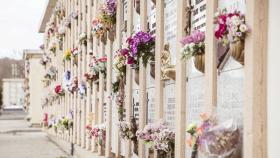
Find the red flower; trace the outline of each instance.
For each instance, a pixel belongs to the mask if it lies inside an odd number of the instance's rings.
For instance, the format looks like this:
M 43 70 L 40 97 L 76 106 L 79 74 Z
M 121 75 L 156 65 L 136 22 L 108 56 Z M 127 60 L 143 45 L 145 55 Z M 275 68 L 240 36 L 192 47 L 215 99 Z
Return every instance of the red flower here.
M 226 24 L 220 24 L 217 31 L 215 31 L 215 37 L 219 39 L 223 37 L 223 36 L 226 32 L 227 31 L 227 27 Z
M 57 85 L 55 88 L 55 93 L 57 93 L 57 94 L 61 92 L 61 85 Z

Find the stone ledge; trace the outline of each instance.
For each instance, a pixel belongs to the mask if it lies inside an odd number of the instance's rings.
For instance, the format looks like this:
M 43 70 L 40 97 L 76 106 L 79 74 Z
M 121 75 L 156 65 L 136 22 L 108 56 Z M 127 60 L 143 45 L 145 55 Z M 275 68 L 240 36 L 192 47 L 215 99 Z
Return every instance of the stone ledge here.
M 95 153 L 93 153 L 85 149 L 80 147 L 75 144 L 74 147 L 74 154 L 75 155 L 71 156 L 71 143 L 68 142 L 56 137 L 52 135 L 49 134 L 47 135 L 49 139 L 65 152 L 69 157 L 74 158 L 106 158 L 103 156 L 99 156 Z

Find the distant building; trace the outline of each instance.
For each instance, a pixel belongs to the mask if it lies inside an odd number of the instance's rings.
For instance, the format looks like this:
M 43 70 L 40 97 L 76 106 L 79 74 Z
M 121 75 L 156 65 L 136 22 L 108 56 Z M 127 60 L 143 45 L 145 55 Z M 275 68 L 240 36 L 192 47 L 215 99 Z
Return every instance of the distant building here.
M 40 63 L 40 59 L 42 58 L 42 54 L 40 50 L 24 50 L 25 68 L 25 93 L 26 91 L 25 100 L 25 108 L 28 113 L 28 119 L 30 119 L 31 125 L 37 125 L 41 123 L 43 114 L 42 109 L 43 88 L 44 88 L 41 81 L 41 75 L 42 77 L 44 72 L 44 68 Z
M 3 89 L 3 109 L 23 109 L 24 101 L 24 92 L 23 87 L 24 83 L 24 79 L 18 78 L 11 78 L 9 79 L 2 79 Z

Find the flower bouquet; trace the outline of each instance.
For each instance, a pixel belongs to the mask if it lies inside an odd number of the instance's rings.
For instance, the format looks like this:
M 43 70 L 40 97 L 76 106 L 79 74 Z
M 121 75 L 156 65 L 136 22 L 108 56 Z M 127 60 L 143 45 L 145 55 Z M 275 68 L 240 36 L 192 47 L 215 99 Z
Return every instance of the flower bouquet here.
M 111 31 L 113 27 L 116 23 L 116 11 L 117 7 L 116 0 L 105 0 L 105 1 L 102 6 L 100 10 L 99 20 L 102 21 L 102 22 L 105 26 L 106 30 Z
M 76 64 L 77 66 L 78 62 L 78 55 L 79 53 L 78 48 L 74 48 L 71 50 L 71 54 L 72 54 L 74 60 L 74 64 Z
M 99 73 L 96 73 L 92 72 L 94 73 L 85 73 L 84 75 L 85 81 L 89 83 L 91 86 L 93 82 L 98 80 L 99 78 Z
M 68 17 L 63 21 L 64 27 L 66 27 L 70 29 L 71 27 L 71 19 L 72 18 Z
M 144 32 L 140 31 L 133 36 L 128 38 L 127 40 L 129 52 L 130 53 L 128 56 L 128 64 L 135 66 L 138 70 L 140 61 L 141 58 L 144 67 L 146 67 L 149 61 L 153 59 L 154 59 L 154 55 L 155 39 L 151 34 Z
M 173 154 L 175 141 L 175 132 L 167 127 L 163 121 L 160 121 L 152 124 L 148 124 L 143 130 L 138 130 L 136 134 L 138 138 L 149 144 L 151 144 L 151 147 L 155 150 L 163 157 L 169 154 Z
M 114 69 L 118 77 L 122 78 L 125 77 L 126 73 L 126 71 L 127 57 L 129 53 L 128 49 L 122 49 L 118 51 L 114 57 L 114 64 L 113 62 Z
M 63 58 L 65 62 L 66 59 L 66 61 L 70 61 L 71 59 L 71 51 L 72 50 L 68 49 L 64 52 Z
M 72 126 L 72 122 L 69 118 L 65 117 L 63 117 L 59 119 L 58 122 L 58 126 L 57 124 L 58 128 L 60 128 L 63 132 L 65 130 L 69 130 Z
M 248 26 L 245 23 L 245 16 L 239 12 L 237 11 L 232 12 L 234 13 L 228 13 L 226 9 L 221 11 L 217 12 L 215 18 L 215 23 L 217 26 L 215 30 L 215 36 L 219 41 L 219 42 L 224 44 L 222 45 L 226 45 L 229 44 L 230 46 L 230 51 L 233 58 L 242 64 L 244 64 L 244 46 L 246 34 L 249 32 Z
M 44 66 L 46 66 L 48 62 L 52 61 L 51 60 L 50 56 L 49 58 L 45 53 L 40 60 L 40 64 Z
M 71 13 L 71 17 L 76 20 L 78 19 L 79 12 L 78 11 L 74 11 Z
M 78 91 L 79 87 L 78 89 L 78 78 L 77 77 L 73 77 L 69 86 L 68 85 L 68 90 L 70 93 L 74 93 L 74 92 Z
M 86 124 L 86 128 L 85 126 L 87 135 L 90 139 L 92 137 L 91 133 L 92 129 L 92 127 L 89 123 L 87 126 Z
M 105 33 L 106 33 L 106 29 L 102 21 L 98 19 L 94 20 L 93 19 L 92 26 L 92 32 L 93 36 L 96 36 L 98 38 L 103 38 Z
M 48 70 L 44 76 L 45 80 L 46 79 L 52 80 L 55 79 L 57 71 L 55 67 L 53 66 L 51 66 Z
M 78 38 L 79 44 L 84 45 L 88 44 L 87 43 L 87 34 L 85 33 L 81 33 Z
M 220 123 L 212 116 L 213 117 L 207 117 L 204 113 L 202 116 L 202 123 L 198 128 L 195 124 L 191 124 L 188 128 L 187 131 L 191 136 L 189 140 L 188 139 L 189 145 L 193 148 L 192 157 L 192 158 L 196 158 L 199 150 L 200 151 L 204 154 L 204 155 L 212 157 L 212 156 L 221 158 L 225 158 L 232 157 L 230 158 L 240 157 L 239 152 L 240 145 L 241 141 L 241 132 L 239 128 L 237 126 L 233 119 L 228 120 Z
M 117 80 L 113 83 L 113 92 L 116 93 L 118 92 L 121 86 L 120 84 L 122 83 L 123 84 L 125 78 L 126 72 L 127 56 L 129 52 L 128 49 L 122 49 L 118 51 L 114 57 L 114 61 L 113 65 L 116 75 Z
M 97 63 L 96 63 L 98 67 L 99 71 L 103 76 L 105 78 L 106 78 L 107 70 L 107 57 L 105 56 L 103 57 L 102 57 L 98 59 L 97 58 Z
M 62 24 L 62 26 L 58 27 L 56 34 L 57 38 L 60 42 L 62 42 L 65 35 L 65 28 Z
M 48 25 L 45 27 L 47 27 L 46 31 L 47 29 L 46 34 L 46 35 L 49 39 L 51 36 L 55 31 L 56 27 L 54 22 L 50 22 L 46 24 Z
M 56 42 L 51 42 L 49 46 L 49 51 L 51 51 L 55 56 L 56 54 L 57 47 Z
M 81 84 L 79 86 L 79 93 L 82 100 L 86 94 L 87 88 L 85 82 L 81 82 Z
M 94 79 L 91 81 L 98 81 L 99 77 L 99 69 L 98 62 L 95 56 L 94 57 L 93 56 L 89 65 L 90 69 L 89 76 L 88 75 L 89 79 Z
M 188 59 L 192 57 L 194 57 L 194 64 L 197 69 L 198 70 L 203 73 L 204 73 L 205 67 L 205 42 L 204 44 L 205 37 L 205 33 L 198 30 L 192 32 L 192 34 L 183 38 L 181 41 L 181 42 L 184 46 L 182 49 L 182 58 L 184 59 Z
M 61 85 L 57 85 L 54 90 L 55 94 L 59 95 L 60 96 L 64 96 L 65 94 L 64 90 Z
M 136 119 L 132 117 L 130 125 L 128 122 L 124 121 L 120 121 L 118 125 L 120 133 L 121 138 L 123 139 L 132 141 L 134 146 L 134 153 L 138 154 L 138 140 L 136 134 L 136 133 L 138 129 L 138 127 L 136 123 Z
M 63 18 L 65 15 L 65 10 L 62 5 L 63 4 L 58 4 L 55 8 L 55 14 L 59 19 L 63 19 Z
M 106 125 L 104 124 L 101 124 L 93 126 L 92 130 L 91 131 L 91 136 L 97 139 L 98 140 L 98 144 L 101 146 L 104 146 L 105 145 L 106 133 Z

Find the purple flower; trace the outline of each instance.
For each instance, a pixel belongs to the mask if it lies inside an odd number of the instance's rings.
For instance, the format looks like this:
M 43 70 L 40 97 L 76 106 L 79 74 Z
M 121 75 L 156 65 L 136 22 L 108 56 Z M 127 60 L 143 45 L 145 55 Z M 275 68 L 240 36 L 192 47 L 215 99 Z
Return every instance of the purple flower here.
M 193 43 L 197 44 L 204 41 L 205 39 L 205 32 L 202 32 L 198 30 L 194 30 L 196 31 L 193 31 L 191 35 L 184 37 L 181 41 L 182 44 L 184 45 L 188 44 Z

